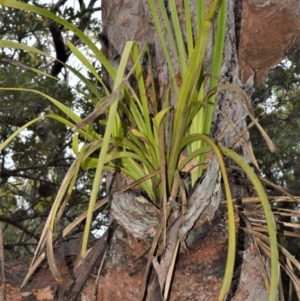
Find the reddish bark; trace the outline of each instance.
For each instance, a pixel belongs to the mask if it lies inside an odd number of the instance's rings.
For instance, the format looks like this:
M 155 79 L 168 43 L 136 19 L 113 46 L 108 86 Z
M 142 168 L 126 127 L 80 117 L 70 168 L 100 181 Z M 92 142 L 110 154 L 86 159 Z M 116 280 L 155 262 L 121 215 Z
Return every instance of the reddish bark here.
M 179 254 L 173 281 L 170 300 L 174 301 L 203 300 L 217 300 L 224 273 L 227 253 L 227 230 L 225 226 L 220 225 L 220 220 L 216 220 L 213 226 L 205 225 L 210 230 L 203 235 L 199 232 L 188 251 L 183 251 Z M 108 255 L 105 260 L 107 263 L 101 272 L 100 280 L 96 281 L 100 261 L 98 261 L 83 289 L 80 300 L 117 300 L 128 301 L 137 300 L 144 274 L 144 270 L 147 259 L 147 253 L 141 259 L 135 259 L 142 254 L 147 247 L 146 243 L 137 241 L 128 235 L 127 239 L 115 238 L 112 243 L 113 254 Z M 25 288 L 20 289 L 20 285 L 29 267 L 30 258 L 6 266 L 6 273 L 7 281 L 6 285 L 7 295 L 7 301 L 31 300 L 48 301 L 57 299 L 59 284 L 54 281 L 46 261 L 40 268 Z M 252 294 L 251 299 L 247 299 L 250 294 L 248 283 L 262 282 L 259 277 L 260 271 L 258 266 L 254 266 L 246 258 L 243 262 L 243 274 L 236 273 L 235 277 L 238 282 L 243 282 L 235 293 L 235 300 L 267 300 L 261 299 L 261 294 L 265 293 L 264 287 Z M 71 272 L 76 256 L 69 256 L 58 259 L 59 269 L 63 279 L 63 285 L 73 278 Z M 249 244 L 245 251 L 252 256 L 257 256 L 257 252 L 253 252 Z
M 265 1 L 257 0 L 244 0 L 242 4 L 242 28 L 239 49 L 239 63 L 241 70 L 241 80 L 246 81 L 253 72 L 257 72 L 256 79 L 258 83 L 263 83 L 265 78 L 266 72 L 273 66 L 281 61 L 284 57 L 284 53 L 294 45 L 300 43 L 300 17 L 300 2 L 297 0 L 272 0 Z

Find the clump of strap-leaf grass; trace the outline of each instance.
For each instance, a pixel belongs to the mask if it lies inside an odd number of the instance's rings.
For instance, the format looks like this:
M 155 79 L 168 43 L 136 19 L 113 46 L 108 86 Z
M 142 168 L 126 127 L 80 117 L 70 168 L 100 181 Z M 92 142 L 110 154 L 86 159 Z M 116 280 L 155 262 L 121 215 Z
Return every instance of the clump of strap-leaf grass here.
M 178 101 L 176 107 L 169 106 L 169 94 L 159 105 L 155 92 L 155 84 L 151 72 L 152 68 L 148 45 L 141 48 L 133 41 L 126 42 L 117 70 L 113 67 L 94 43 L 83 33 L 70 23 L 53 14 L 38 7 L 17 1 L 0 0 L 0 4 L 19 9 L 23 9 L 44 16 L 74 32 L 88 48 L 113 80 L 113 88 L 111 93 L 94 67 L 84 55 L 68 40 L 68 47 L 81 63 L 98 81 L 106 95 L 100 93 L 95 85 L 90 82 L 79 72 L 68 65 L 64 64 L 90 90 L 91 94 L 80 92 L 95 105 L 94 111 L 83 119 L 56 99 L 37 91 L 21 88 L 11 87 L 15 91 L 25 91 L 39 94 L 60 108 L 65 117 L 51 114 L 32 120 L 19 129 L 1 145 L 1 150 L 25 128 L 42 118 L 53 118 L 68 126 L 76 132 L 73 137 L 72 149 L 76 156 L 58 192 L 42 234 L 29 272 L 24 284 L 45 255 L 40 255 L 45 240 L 49 265 L 56 280 L 62 281 L 54 259 L 52 236 L 74 186 L 80 170 L 95 169 L 95 176 L 89 204 L 87 212 L 64 230 L 63 235 L 67 235 L 75 225 L 85 219 L 86 221 L 80 257 L 84 258 L 94 210 L 99 208 L 108 201 L 108 196 L 97 203 L 98 191 L 106 170 L 121 172 L 134 181 L 122 190 L 139 184 L 147 196 L 161 211 L 165 224 L 168 216 L 167 202 L 171 195 L 176 198 L 180 189 L 180 198 L 182 202 L 186 199 L 184 189 L 176 188 L 181 180 L 179 174 L 189 163 L 194 160 L 198 166 L 191 176 L 193 185 L 202 174 L 206 153 L 214 153 L 219 163 L 224 183 L 227 203 L 229 240 L 227 264 L 219 300 L 223 300 L 229 290 L 233 273 L 236 249 L 236 229 L 232 199 L 223 158 L 227 156 L 243 169 L 257 190 L 264 213 L 269 236 L 267 241 L 271 262 L 271 270 L 269 300 L 275 300 L 278 280 L 278 253 L 275 224 L 266 193 L 259 179 L 244 159 L 230 149 L 218 146 L 209 136 L 222 60 L 226 19 L 226 1 L 213 0 L 205 13 L 205 1 L 197 1 L 197 35 L 195 40 L 192 28 L 189 1 L 184 1 L 186 19 L 184 36 L 179 23 L 175 1 L 170 1 L 171 17 L 170 21 L 163 0 L 158 0 L 158 8 L 152 0 L 148 2 L 166 58 L 171 79 L 170 87 L 175 93 Z M 218 2 L 217 29 L 213 49 L 211 73 L 209 77 L 209 89 L 205 90 L 207 78 L 203 70 L 208 41 L 212 30 L 212 23 Z M 42 55 L 49 55 L 33 47 L 10 41 L 0 41 L 0 47 L 16 48 Z M 179 63 L 182 85 L 178 87 L 168 48 L 170 46 Z M 103 137 L 95 132 L 92 125 L 103 112 L 107 115 L 106 121 L 100 121 L 106 126 Z M 150 83 L 146 88 L 141 58 L 148 56 Z M 133 89 L 128 81 L 131 76 L 136 78 L 137 88 Z M 167 45 L 162 26 L 166 28 L 171 45 Z M 30 70 L 45 76 L 50 75 L 30 67 Z M 164 295 L 168 297 L 169 283 L 165 287 Z M 239 91 L 229 86 L 223 86 L 224 89 Z M 147 91 L 150 87 L 152 91 L 150 100 Z M 158 21 L 163 19 L 163 25 Z M 186 156 L 182 154 L 187 150 Z

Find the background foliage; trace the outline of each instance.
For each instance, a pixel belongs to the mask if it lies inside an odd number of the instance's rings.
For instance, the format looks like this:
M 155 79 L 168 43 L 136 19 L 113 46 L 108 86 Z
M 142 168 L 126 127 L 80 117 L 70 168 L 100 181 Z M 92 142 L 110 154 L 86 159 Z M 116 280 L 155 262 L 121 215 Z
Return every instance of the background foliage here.
M 260 167 L 265 175 L 268 179 L 290 189 L 299 190 L 300 185 L 300 163 L 299 159 L 300 151 L 300 146 L 297 140 L 299 136 L 300 96 L 299 80 L 300 78 L 300 48 L 297 46 L 288 52 L 285 60 L 269 71 L 265 86 L 257 87 L 252 97 L 253 105 L 257 116 L 264 110 L 268 113 L 260 120 L 261 125 L 266 128 L 268 133 L 276 145 L 276 152 L 269 156 L 267 150 L 262 140 L 254 128 L 251 134 L 253 138 L 252 142 L 257 158 L 261 159 L 262 163 Z
M 74 158 L 70 149 L 72 132 L 62 124 L 52 119 L 46 119 L 32 126 L 22 133 L 6 148 L 0 154 L 0 219 L 3 223 L 4 239 L 6 254 L 6 260 L 18 258 L 33 252 L 58 189 L 65 174 Z M 51 60 L 37 55 L 33 55 L 21 50 L 13 50 L 3 49 L 0 53 L 0 81 L 2 87 L 24 87 L 38 90 L 59 100 L 65 105 L 85 116 L 92 111 L 93 105 L 75 92 L 75 88 L 83 90 L 79 83 L 75 83 L 64 69 L 60 75 L 61 81 L 41 76 L 27 69 L 27 65 L 49 73 L 52 67 Z M 18 127 L 35 118 L 50 113 L 61 114 L 59 109 L 43 98 L 36 94 L 25 92 L 0 91 L 0 142 L 5 141 Z M 4 25 L 0 29 L 0 38 L 16 41 L 34 46 L 41 50 L 55 55 L 53 40 L 48 27 L 49 22 L 34 14 L 4 7 L 0 7 L 0 23 Z M 86 209 L 92 184 L 93 170 L 81 174 L 77 183 L 66 211 L 61 227 L 64 227 Z M 99 32 L 100 25 L 99 18 L 95 19 L 91 18 L 91 13 L 100 8 L 92 8 L 96 1 L 92 1 L 89 9 L 82 6 L 79 10 L 72 7 L 52 7 L 58 14 L 78 27 L 82 26 L 83 14 L 87 15 L 84 26 L 88 32 Z M 105 218 L 99 218 L 93 223 L 94 229 L 98 229 L 106 222 Z M 72 38 L 71 33 L 63 32 L 64 37 Z M 47 7 L 38 3 L 34 0 L 34 4 Z M 98 196 L 103 195 L 101 189 Z M 96 67 L 96 62 L 91 61 Z
M 300 196 L 300 147 L 299 143 L 300 131 L 300 89 L 299 85 L 300 75 L 300 47 L 298 45 L 286 53 L 286 59 L 269 71 L 265 85 L 256 87 L 254 94 L 252 95 L 253 107 L 257 116 L 266 111 L 266 114 L 260 119 L 260 123 L 266 131 L 276 146 L 276 151 L 271 154 L 257 130 L 254 128 L 250 131 L 252 145 L 257 159 L 261 161 L 260 166 L 262 174 L 269 180 L 281 186 L 295 191 Z M 279 239 L 281 244 L 285 246 L 294 257 L 299 261 L 300 257 L 299 249 L 300 245 L 299 239 L 295 237 L 282 235 Z M 287 216 L 282 216 L 277 219 L 282 223 L 290 223 L 295 226 L 294 231 L 299 233 L 299 218 Z M 299 204 L 286 202 L 274 204 L 275 209 L 280 208 L 287 211 L 294 210 L 299 211 Z M 283 281 L 285 286 L 285 293 L 287 293 L 288 283 L 287 278 L 283 277 Z M 272 195 L 280 195 L 280 193 L 273 191 L 268 191 Z M 298 300 L 297 296 L 294 295 L 292 300 Z

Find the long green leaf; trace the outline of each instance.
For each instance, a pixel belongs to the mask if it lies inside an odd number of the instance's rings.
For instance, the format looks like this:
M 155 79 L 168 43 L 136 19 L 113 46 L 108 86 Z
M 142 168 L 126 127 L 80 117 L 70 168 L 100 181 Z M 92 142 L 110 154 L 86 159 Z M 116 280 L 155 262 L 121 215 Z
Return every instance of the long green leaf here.
M 220 146 L 221 150 L 223 154 L 236 162 L 243 170 L 252 183 L 261 201 L 264 212 L 266 219 L 270 241 L 271 255 L 271 271 L 270 284 L 269 301 L 275 301 L 277 294 L 277 289 L 279 278 L 279 260 L 277 244 L 277 237 L 276 224 L 273 217 L 272 210 L 270 205 L 264 188 L 259 179 L 247 162 L 239 155 L 233 151 L 225 147 Z M 223 300 L 224 296 L 225 296 L 227 292 L 223 286 L 219 296 L 219 300 Z
M 156 9 L 155 3 L 156 2 L 152 0 L 148 0 L 148 4 L 151 11 L 154 22 L 160 39 L 161 44 L 166 60 L 170 74 L 172 84 L 173 84 L 175 92 L 178 96 L 179 90 L 178 85 L 176 80 L 174 67 L 170 56 L 170 52 L 168 47 L 167 42 L 164 36 L 162 26 L 159 19 L 159 16 Z M 162 14 L 164 21 L 164 23 L 167 28 L 168 36 L 171 41 L 171 44 L 175 46 L 173 46 L 174 56 L 178 57 L 177 51 L 174 40 L 171 28 L 169 25 L 167 14 L 165 7 L 164 1 L 163 0 L 159 0 L 160 11 Z
M 186 71 L 186 53 L 180 23 L 179 17 L 178 16 L 177 9 L 175 1 L 170 1 L 170 7 L 171 13 L 174 29 L 174 31 L 176 39 L 176 43 L 178 51 L 179 59 L 179 65 L 181 72 L 181 76 L 183 77 Z
M 0 40 L 0 47 L 14 49 L 21 49 L 26 51 L 31 52 L 55 59 L 54 57 L 40 50 L 35 47 L 20 43 L 14 41 Z M 64 62 L 59 61 L 62 65 L 68 69 L 83 83 L 97 96 L 95 97 L 101 98 L 101 96 L 98 91 L 94 84 L 91 83 L 83 74 Z M 46 73 L 34 68 L 21 65 L 17 62 L 19 64 L 13 64 L 17 66 L 20 65 L 19 67 L 23 68 L 26 67 L 28 71 L 29 70 L 45 76 L 49 77 L 53 79 L 58 80 L 58 79 L 54 77 L 47 73 Z M 99 74 L 97 78 L 100 82 L 106 91 L 108 91 L 106 87 L 99 76 Z M 83 92 L 75 88 L 75 89 L 88 98 L 91 98 L 90 95 L 86 94 Z M 75 47 L 78 50 L 75 46 L 72 47 L 74 47 L 72 51 L 76 52 Z
M 76 123 L 78 123 L 82 120 L 81 119 L 79 116 L 66 106 L 57 100 L 50 96 L 39 91 L 31 89 L 19 88 L 1 88 L 0 86 L 0 90 L 7 91 L 23 91 L 35 93 L 40 95 L 44 97 L 50 101 L 55 105 L 65 114 L 72 120 Z M 86 126 L 82 128 L 84 129 L 86 133 L 90 132 L 90 134 L 93 134 L 95 138 L 96 137 L 99 135 L 93 131 L 87 124 Z
M 93 209 L 97 199 L 98 193 L 99 188 L 102 180 L 102 176 L 104 164 L 113 130 L 118 131 L 118 128 L 113 129 L 116 125 L 116 118 L 118 103 L 116 100 L 111 106 L 109 111 L 108 118 L 103 140 L 103 144 L 100 152 L 97 166 L 94 179 L 93 184 L 91 195 L 88 208 L 86 221 L 83 238 L 81 252 L 82 258 L 86 252 L 87 245 L 93 213 Z M 130 57 L 131 52 L 134 42 L 127 42 L 123 51 L 114 84 L 114 90 L 118 89 L 118 87 L 122 84 L 126 68 L 127 63 Z
M 194 134 L 192 138 L 197 137 L 204 142 L 209 145 L 215 154 L 217 158 L 219 164 L 223 179 L 225 189 L 227 205 L 228 219 L 228 249 L 226 267 L 222 285 L 219 297 L 219 300 L 223 300 L 227 294 L 230 288 L 232 280 L 234 268 L 236 249 L 236 237 L 234 213 L 233 202 L 232 198 L 228 179 L 224 162 L 223 157 L 218 146 L 207 136 L 203 134 Z
M 44 118 L 43 116 L 36 118 L 30 121 L 21 127 L 17 130 L 11 135 L 2 143 L 0 145 L 0 151 L 2 151 L 13 139 L 25 129 L 36 122 Z
M 186 27 L 187 45 L 188 53 L 188 57 L 189 59 L 191 55 L 193 50 L 193 36 L 192 23 L 192 19 L 190 9 L 190 1 L 188 0 L 184 0 L 185 19 Z
M 141 162 L 147 165 L 149 169 L 153 169 L 150 165 L 149 161 L 144 158 L 132 152 L 124 151 L 119 151 L 117 152 L 112 152 L 106 155 L 104 163 L 105 164 L 117 159 L 126 158 L 131 158 Z M 98 159 L 89 157 L 82 163 L 82 168 L 84 169 L 88 169 L 97 167 L 98 161 Z
M 214 42 L 213 50 L 211 78 L 209 90 L 212 90 L 218 83 L 218 79 L 220 75 L 221 66 L 223 59 L 223 54 L 226 26 L 227 4 L 227 0 L 220 0 L 219 3 L 218 17 L 217 28 L 216 38 Z M 204 129 L 203 134 L 210 134 L 211 122 L 213 117 L 214 109 L 214 105 L 216 97 L 214 93 L 211 97 L 207 106 L 207 111 L 205 115 Z
M 91 142 L 92 141 L 101 139 L 100 138 L 100 137 L 94 130 L 90 129 L 88 132 L 81 130 L 78 131 L 85 139 Z M 58 115 L 54 114 L 47 114 L 49 115 L 45 115 L 44 118 L 50 118 L 54 119 L 67 126 L 71 129 L 74 127 L 74 123 L 73 123 L 66 119 Z
M 142 113 L 144 121 L 143 123 L 145 127 L 144 132 L 147 136 L 149 140 L 153 140 L 153 134 L 151 129 L 151 125 L 150 118 L 147 94 L 145 85 L 144 81 L 142 64 L 141 63 L 137 45 L 134 45 L 132 52 L 133 59 L 135 63 L 136 78 L 137 78 L 139 94 L 139 99 L 138 99 L 141 104 Z M 145 53 L 146 49 L 141 52 L 141 54 Z
M 99 74 L 95 68 L 90 62 L 85 55 L 81 54 L 83 53 L 69 41 L 67 41 L 67 44 L 70 49 L 72 52 L 83 65 L 88 69 L 105 89 L 106 91 L 107 94 L 108 92 L 106 86 L 103 81 Z
M 59 79 L 53 76 L 48 73 L 27 65 L 25 65 L 17 61 L 12 60 L 5 58 L 1 58 L 2 62 L 4 62 L 22 69 L 24 70 L 33 72 L 42 75 L 40 76 L 48 77 L 54 80 L 59 81 Z M 11 45 L 15 46 L 15 44 L 19 44 L 22 45 L 24 44 L 14 42 L 12 41 L 0 40 L 0 47 L 7 48 L 17 48 L 15 47 L 11 47 L 7 45 Z M 38 50 L 37 48 L 34 49 Z
M 205 15 L 205 1 L 196 1 L 196 7 L 197 23 L 197 32 L 199 35 L 199 32 L 204 21 Z
M 218 80 L 220 73 L 223 56 L 224 41 L 225 37 L 227 5 L 226 0 L 220 0 L 219 2 L 218 19 L 216 33 L 214 37 L 213 46 L 213 50 L 211 66 L 210 86 L 209 90 L 212 91 L 214 87 L 218 84 Z M 211 94 L 207 103 L 206 102 L 205 111 L 203 107 L 195 117 L 192 123 L 191 129 L 190 133 L 203 133 L 209 135 L 213 116 L 214 112 L 214 105 L 216 97 L 216 94 Z M 194 183 L 201 175 L 203 171 L 202 168 L 205 157 L 201 155 L 198 159 L 200 166 L 199 170 L 195 173 L 192 174 L 192 183 Z M 198 142 L 194 143 L 190 146 L 189 151 L 193 151 L 204 146 L 203 141 Z M 198 98 L 202 99 L 203 95 L 204 86 L 203 82 L 199 90 Z
M 195 92 L 195 88 L 199 78 L 200 73 L 202 69 L 203 64 L 206 51 L 206 48 L 210 32 L 211 24 L 211 17 L 209 14 L 204 22 L 200 33 L 197 39 L 196 44 L 194 49 L 185 74 L 180 92 L 178 99 L 178 104 L 175 115 L 174 119 L 172 139 L 172 143 L 169 162 L 169 177 L 168 181 L 169 185 L 172 185 L 174 175 L 177 163 L 181 150 L 179 146 L 187 130 L 186 126 L 187 114 L 189 106 L 191 102 L 191 95 Z M 213 12 L 218 0 L 214 0 L 211 5 L 208 13 Z

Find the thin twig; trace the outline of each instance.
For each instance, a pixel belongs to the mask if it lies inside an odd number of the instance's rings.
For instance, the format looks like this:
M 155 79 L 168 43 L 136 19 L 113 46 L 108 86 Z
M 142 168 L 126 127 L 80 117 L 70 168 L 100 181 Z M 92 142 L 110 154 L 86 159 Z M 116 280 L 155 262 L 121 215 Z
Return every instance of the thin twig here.
M 100 276 L 104 262 L 105 257 L 106 259 L 106 255 L 108 247 L 107 245 L 106 248 L 106 249 L 101 261 L 97 274 L 96 281 L 95 279 L 94 293 L 95 297 L 97 295 L 98 285 Z

